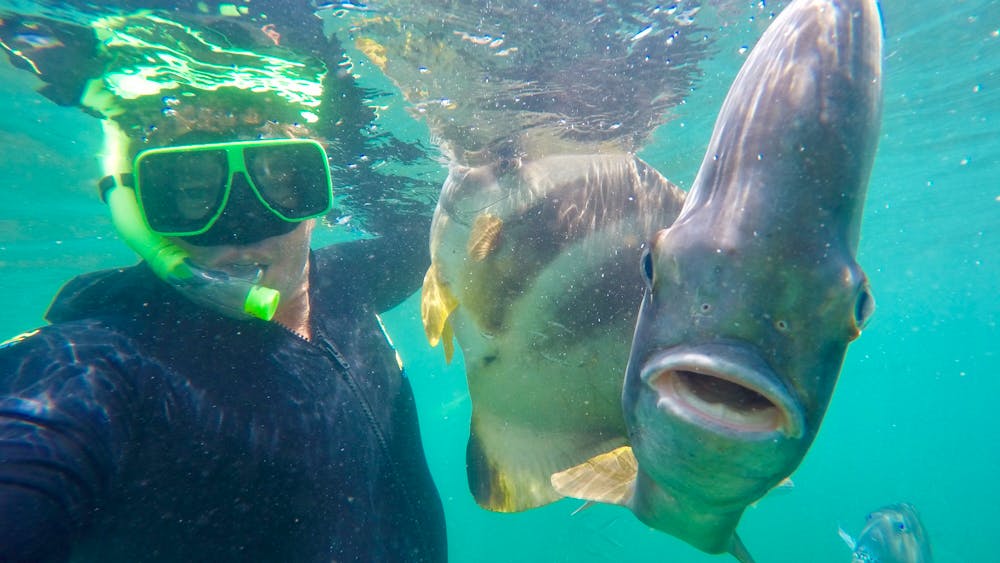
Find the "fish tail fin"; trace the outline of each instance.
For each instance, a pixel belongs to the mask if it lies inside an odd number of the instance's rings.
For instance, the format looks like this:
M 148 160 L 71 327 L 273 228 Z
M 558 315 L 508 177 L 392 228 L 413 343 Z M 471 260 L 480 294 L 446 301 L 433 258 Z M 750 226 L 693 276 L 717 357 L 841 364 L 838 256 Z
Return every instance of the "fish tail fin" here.
M 583 463 L 552 475 L 551 482 L 556 491 L 565 496 L 596 502 L 628 506 L 631 501 L 638 469 L 636 459 L 630 446 L 623 446 L 591 458 Z
M 729 552 L 732 555 L 741 563 L 755 563 L 753 558 L 742 541 L 738 534 L 734 533 L 732 543 Z
M 432 262 L 425 275 L 421 291 L 421 317 L 427 339 L 430 346 L 435 347 L 442 339 L 446 362 L 450 363 L 454 352 L 453 329 L 449 320 L 450 315 L 458 307 L 458 300 L 452 293 L 448 285 L 441 280 L 436 263 Z

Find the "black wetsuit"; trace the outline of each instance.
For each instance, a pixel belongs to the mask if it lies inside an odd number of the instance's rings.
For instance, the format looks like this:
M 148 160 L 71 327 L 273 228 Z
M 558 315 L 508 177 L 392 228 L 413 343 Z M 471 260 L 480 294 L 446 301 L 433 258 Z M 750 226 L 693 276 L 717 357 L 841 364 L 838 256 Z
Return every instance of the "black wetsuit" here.
M 47 315 L 54 324 L 0 350 L 0 560 L 143 561 L 441 561 L 447 559 L 443 510 L 423 454 L 411 388 L 374 314 L 405 298 L 405 293 L 382 286 L 384 264 L 374 264 L 363 243 L 349 243 L 314 252 L 311 261 L 312 340 L 308 342 L 273 322 L 231 320 L 193 304 L 155 277 L 145 265 L 81 276 L 65 286 Z M 360 267 L 376 275 L 356 277 Z

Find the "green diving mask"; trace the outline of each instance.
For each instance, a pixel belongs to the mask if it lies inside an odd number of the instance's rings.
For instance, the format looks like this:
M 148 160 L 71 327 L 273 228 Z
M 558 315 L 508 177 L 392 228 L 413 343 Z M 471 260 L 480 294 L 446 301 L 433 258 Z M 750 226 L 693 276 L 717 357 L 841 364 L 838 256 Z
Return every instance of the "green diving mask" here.
M 332 182 L 326 152 L 317 141 L 306 139 L 275 139 L 164 147 L 141 151 L 135 158 L 133 168 L 134 189 L 142 217 L 151 231 L 162 236 L 183 237 L 195 245 L 246 244 L 292 231 L 299 222 L 321 216 L 329 212 L 333 205 Z

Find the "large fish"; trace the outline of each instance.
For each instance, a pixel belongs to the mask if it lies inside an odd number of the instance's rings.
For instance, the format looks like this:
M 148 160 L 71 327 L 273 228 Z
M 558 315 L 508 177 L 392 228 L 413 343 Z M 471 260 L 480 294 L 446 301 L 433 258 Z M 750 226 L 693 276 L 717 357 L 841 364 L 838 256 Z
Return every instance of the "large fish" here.
M 628 153 L 550 155 L 530 160 L 497 158 L 473 168 L 452 163 L 435 212 L 430 238 L 431 263 L 422 288 L 422 317 L 430 344 L 442 343 L 450 360 L 455 335 L 463 351 L 473 410 L 467 453 L 469 485 L 478 503 L 489 510 L 508 512 L 529 509 L 562 498 L 551 486 L 550 475 L 626 442 L 620 401 L 623 372 L 643 285 L 635 266 L 641 256 L 640 246 L 663 224 L 674 222 L 684 194 L 641 160 Z
M 916 509 L 908 503 L 899 503 L 883 507 L 868 515 L 865 526 L 856 540 L 843 530 L 839 530 L 840 535 L 852 551 L 852 563 L 932 563 L 932 555 L 930 542 Z
M 678 220 L 657 234 L 642 262 L 648 288 L 641 305 L 624 384 L 623 409 L 631 448 L 621 448 L 552 478 L 566 495 L 627 505 L 642 521 L 710 553 L 730 552 L 750 560 L 734 530 L 745 508 L 796 469 L 815 437 L 832 394 L 849 342 L 857 337 L 875 307 L 865 275 L 855 260 L 863 206 L 881 119 L 881 23 L 875 0 L 794 0 L 769 26 L 741 69 L 722 106 L 705 157 Z

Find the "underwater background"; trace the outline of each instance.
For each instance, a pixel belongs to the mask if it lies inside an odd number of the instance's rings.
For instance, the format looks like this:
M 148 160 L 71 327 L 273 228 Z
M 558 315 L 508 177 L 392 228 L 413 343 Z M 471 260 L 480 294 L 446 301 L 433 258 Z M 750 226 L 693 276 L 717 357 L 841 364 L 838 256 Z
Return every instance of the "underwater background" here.
M 818 437 L 793 477 L 794 488 L 774 492 L 746 511 L 738 530 L 759 562 L 844 562 L 851 558 L 836 529 L 859 533 L 867 513 L 886 504 L 907 500 L 919 509 L 939 562 L 986 562 L 1000 559 L 1000 441 L 995 404 L 1000 388 L 1000 1 L 882 1 L 885 30 L 884 121 L 868 194 L 858 259 L 870 278 L 877 305 L 873 321 L 849 349 L 835 394 Z M 135 263 L 135 256 L 119 241 L 97 196 L 99 121 L 77 109 L 60 107 L 35 92 L 38 79 L 0 60 L 0 299 L 0 340 L 38 326 L 53 294 L 69 278 L 85 271 Z M 642 525 L 625 509 L 598 505 L 571 516 L 581 503 L 570 499 L 522 514 L 495 514 L 478 509 L 466 488 L 465 449 L 471 408 L 460 358 L 446 366 L 440 349 L 428 349 L 420 322 L 418 296 L 384 316 L 416 392 L 426 453 L 446 509 L 451 561 L 728 561 L 730 557 L 704 555 L 680 541 Z M 735 2 L 744 13 L 737 24 L 714 30 L 719 50 L 701 65 L 704 74 L 668 123 L 660 127 L 639 155 L 680 186 L 689 187 L 703 155 L 718 108 L 747 51 L 782 3 Z M 380 127 L 408 137 L 426 136 L 426 129 L 400 108 L 403 101 L 384 99 Z M 351 223 L 334 221 L 316 238 L 318 246 L 337 239 Z M 447 171 L 439 164 L 420 171 L 424 181 L 439 185 Z

